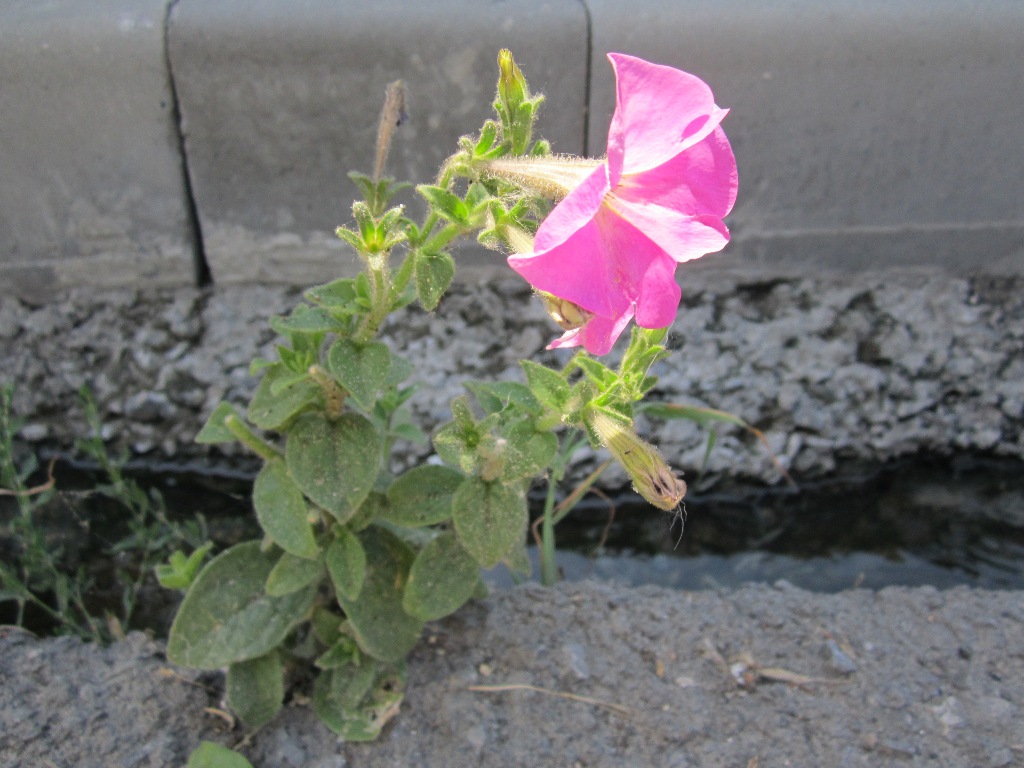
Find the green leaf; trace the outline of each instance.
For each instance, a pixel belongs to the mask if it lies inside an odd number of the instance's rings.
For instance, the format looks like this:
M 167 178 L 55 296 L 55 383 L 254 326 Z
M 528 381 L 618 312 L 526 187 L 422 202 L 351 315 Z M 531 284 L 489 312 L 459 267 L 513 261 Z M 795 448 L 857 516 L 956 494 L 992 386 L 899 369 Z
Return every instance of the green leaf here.
M 195 442 L 205 444 L 229 443 L 237 440 L 236 436 L 224 425 L 225 419 L 233 415 L 241 419 L 240 415 L 234 407 L 226 402 L 221 402 L 210 415 L 205 424 L 195 438 Z
M 547 431 L 536 431 L 529 420 L 524 419 L 517 422 L 502 432 L 507 442 L 503 458 L 504 462 L 501 478 L 506 482 L 537 475 L 549 467 L 558 450 L 558 439 L 554 433 Z
M 278 430 L 305 407 L 316 401 L 320 394 L 320 387 L 308 379 L 290 384 L 274 393 L 278 381 L 286 377 L 290 377 L 292 372 L 282 364 L 275 364 L 268 369 L 259 383 L 248 408 L 248 417 L 258 428 L 270 430 Z
M 265 586 L 267 594 L 273 596 L 281 596 L 289 594 L 311 585 L 322 577 L 324 569 L 321 559 L 309 559 L 284 552 L 268 576 Z
M 258 728 L 272 720 L 280 709 L 284 698 L 283 667 L 277 650 L 256 658 L 230 665 L 226 677 L 226 689 L 229 706 L 249 728 Z
M 348 635 L 340 634 L 337 640 L 319 657 L 314 662 L 319 669 L 332 669 L 354 663 L 358 663 L 362 653 L 354 639 Z
M 353 516 L 372 488 L 380 467 L 382 444 L 380 434 L 365 417 L 351 411 L 332 421 L 317 413 L 310 413 L 299 417 L 289 429 L 285 453 L 288 470 L 306 496 L 333 515 L 342 524 Z
M 332 344 L 327 356 L 327 368 L 365 411 L 372 408 L 378 391 L 383 388 L 390 367 L 391 355 L 387 346 L 379 341 L 361 345 L 343 337 Z
M 379 735 L 382 728 L 397 712 L 404 695 L 405 677 L 401 670 L 391 665 L 382 664 L 371 659 L 362 659 L 360 665 L 328 670 L 319 676 L 314 687 L 313 703 L 316 713 L 329 728 L 345 740 L 351 742 L 373 741 Z
M 200 669 L 215 669 L 266 654 L 280 643 L 292 628 L 306 617 L 313 603 L 316 590 L 309 588 L 279 597 L 268 596 L 262 589 L 278 558 L 276 552 L 262 552 L 259 542 L 246 542 L 230 548 L 215 558 L 200 572 L 181 605 L 172 625 L 167 647 L 167 657 L 175 663 Z
M 471 598 L 480 579 L 478 563 L 462 548 L 453 532 L 446 532 L 435 538 L 419 552 L 411 568 L 402 605 L 407 613 L 425 621 L 430 621 L 451 614 Z
M 579 355 L 572 360 L 583 372 L 588 379 L 598 386 L 603 393 L 615 384 L 618 380 L 618 375 L 612 370 L 595 359 L 583 355 Z
M 337 330 L 340 326 L 339 322 L 328 312 L 321 308 L 302 304 L 298 304 L 290 315 L 285 317 L 275 316 L 270 319 L 270 325 L 273 330 L 282 336 L 290 336 L 294 333 L 325 333 Z
M 425 253 L 419 250 L 415 254 L 415 277 L 417 294 L 421 304 L 427 311 L 432 311 L 436 308 L 445 292 L 451 284 L 455 271 L 455 261 L 448 253 Z
M 545 406 L 559 414 L 563 411 L 570 397 L 570 388 L 563 375 L 544 366 L 528 360 L 521 360 L 520 364 L 526 375 L 529 388 L 537 400 Z
M 289 473 L 284 461 L 280 459 L 273 459 L 266 462 L 255 480 L 252 499 L 256 514 L 261 526 L 267 535 L 285 551 L 302 558 L 316 558 L 319 553 L 309 519 L 309 511 L 301 490 Z
M 511 407 L 515 407 L 526 413 L 537 416 L 543 413 L 543 407 L 529 387 L 519 382 L 510 381 L 494 382 L 469 381 L 464 384 L 474 395 L 484 410 L 490 413 L 499 413 L 505 411 Z
M 421 184 L 416 189 L 427 201 L 435 212 L 443 218 L 457 224 L 468 225 L 469 213 L 467 206 L 458 196 L 443 188 L 429 185 Z
M 372 525 L 359 535 L 366 557 L 367 563 L 364 582 L 357 598 L 352 600 L 339 592 L 338 600 L 349 621 L 356 639 L 363 651 L 380 660 L 394 662 L 402 660 L 415 644 L 422 628 L 422 622 L 406 613 L 402 607 L 403 590 L 413 558 L 413 551 L 393 534 Z
M 204 559 L 213 547 L 213 542 L 206 542 L 203 546 L 198 548 L 188 558 L 179 550 L 170 554 L 167 564 L 157 564 L 154 569 L 157 579 L 161 586 L 167 589 L 188 589 L 194 580 Z
M 304 294 L 306 300 L 326 307 L 343 309 L 352 307 L 355 297 L 354 280 L 350 278 L 341 278 L 326 284 L 313 287 L 307 290 Z
M 468 478 L 457 490 L 452 501 L 453 521 L 461 544 L 483 568 L 489 569 L 501 562 L 517 545 L 521 547 L 525 538 L 528 521 L 528 511 L 524 492 L 517 486 L 507 486 L 497 482 L 486 482 L 478 478 Z
M 207 741 L 203 741 L 190 755 L 187 768 L 253 768 L 252 764 L 240 754 L 222 745 Z
M 421 527 L 444 522 L 451 517 L 452 496 L 464 479 L 463 474 L 449 467 L 428 465 L 422 465 L 409 470 L 398 477 L 387 491 L 388 504 L 381 511 L 381 518 L 395 524 L 412 527 Z
M 344 528 L 338 527 L 336 531 L 336 538 L 328 547 L 325 554 L 325 563 L 337 593 L 352 601 L 358 597 L 363 586 L 366 574 L 366 555 L 357 536 Z

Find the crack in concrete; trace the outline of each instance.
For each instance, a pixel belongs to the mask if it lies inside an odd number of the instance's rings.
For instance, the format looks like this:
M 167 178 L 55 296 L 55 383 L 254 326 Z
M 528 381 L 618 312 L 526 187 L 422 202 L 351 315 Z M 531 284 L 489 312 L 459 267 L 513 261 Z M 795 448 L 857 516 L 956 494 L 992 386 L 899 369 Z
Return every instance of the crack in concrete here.
M 180 104 L 170 52 L 170 36 L 171 16 L 179 0 L 170 0 L 166 7 L 163 32 L 164 56 L 171 99 L 172 118 L 177 139 L 185 197 L 185 204 L 190 231 L 189 235 L 193 249 L 196 286 L 201 287 L 213 284 L 212 275 L 206 258 L 203 234 L 192 182 L 192 177 L 188 159 L 187 147 Z

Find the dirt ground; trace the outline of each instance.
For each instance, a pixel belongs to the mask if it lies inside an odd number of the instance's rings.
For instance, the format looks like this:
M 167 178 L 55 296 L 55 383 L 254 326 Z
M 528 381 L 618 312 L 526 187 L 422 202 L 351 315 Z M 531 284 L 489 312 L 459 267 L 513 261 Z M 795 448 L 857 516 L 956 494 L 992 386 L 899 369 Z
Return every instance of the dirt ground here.
M 429 627 L 410 660 L 408 693 L 401 712 L 375 744 L 345 744 L 322 725 L 301 698 L 293 699 L 273 722 L 253 735 L 230 727 L 218 713 L 222 677 L 176 669 L 164 659 L 161 644 L 137 633 L 108 649 L 87 646 L 71 638 L 40 640 L 12 627 L 0 631 L 0 765 L 54 768 L 178 766 L 202 738 L 236 746 L 259 768 L 533 766 L 773 767 L 778 766 L 1024 766 L 1024 601 L 1020 592 L 891 588 L 818 595 L 781 583 L 716 592 L 687 592 L 648 587 L 630 589 L 597 582 L 576 582 L 548 590 L 532 584 L 498 592 Z

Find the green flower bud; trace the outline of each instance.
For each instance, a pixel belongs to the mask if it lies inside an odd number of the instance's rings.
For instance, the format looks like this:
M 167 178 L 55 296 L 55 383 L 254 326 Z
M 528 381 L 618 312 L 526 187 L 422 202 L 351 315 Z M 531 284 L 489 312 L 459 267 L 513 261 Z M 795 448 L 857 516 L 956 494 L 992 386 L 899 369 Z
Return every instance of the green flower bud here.
M 595 409 L 589 409 L 584 417 L 587 424 L 613 456 L 624 468 L 632 481 L 634 489 L 647 501 L 662 510 L 671 511 L 679 505 L 686 492 L 686 483 L 675 475 L 664 459 L 655 448 L 638 437 L 631 427 Z

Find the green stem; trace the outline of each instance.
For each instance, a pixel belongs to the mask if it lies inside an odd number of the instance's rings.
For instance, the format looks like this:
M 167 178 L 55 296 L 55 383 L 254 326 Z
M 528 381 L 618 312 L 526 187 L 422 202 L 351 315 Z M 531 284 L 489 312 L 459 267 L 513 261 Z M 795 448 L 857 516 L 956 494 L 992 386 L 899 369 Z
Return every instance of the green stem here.
M 554 586 L 558 581 L 554 528 L 554 504 L 556 483 L 557 481 L 554 472 L 549 479 L 548 490 L 543 514 L 540 558 L 541 564 L 541 579 L 544 586 Z
M 231 414 L 224 419 L 223 425 L 243 444 L 266 461 L 281 458 L 282 454 L 273 446 L 252 432 L 248 427 L 238 416 Z

